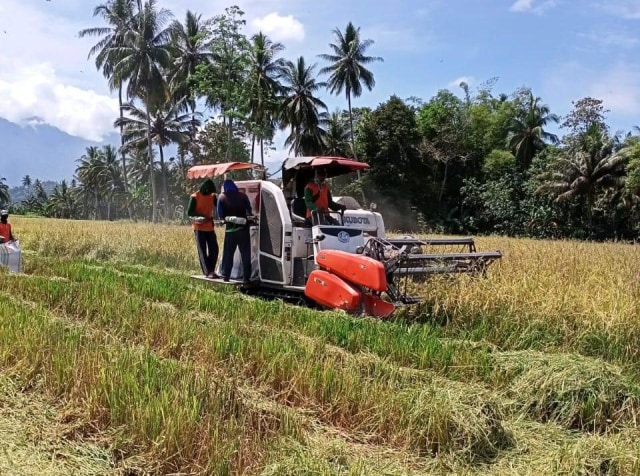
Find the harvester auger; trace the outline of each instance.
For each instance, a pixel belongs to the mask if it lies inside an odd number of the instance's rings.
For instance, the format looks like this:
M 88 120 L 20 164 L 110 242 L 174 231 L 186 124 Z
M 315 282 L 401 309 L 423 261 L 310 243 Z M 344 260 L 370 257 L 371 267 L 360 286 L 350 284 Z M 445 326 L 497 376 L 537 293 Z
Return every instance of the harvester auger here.
M 282 187 L 263 179 L 241 180 L 235 184 L 248 195 L 255 214 L 247 222 L 251 239 L 252 273 L 249 286 L 243 283 L 241 259 L 238 251 L 234 257 L 230 282 L 198 276 L 193 278 L 223 284 L 239 285 L 242 292 L 254 295 L 302 302 L 330 309 L 341 309 L 351 313 L 387 317 L 399 306 L 419 302 L 421 297 L 408 295 L 407 283 L 436 274 L 468 273 L 485 275 L 488 266 L 502 256 L 499 251 L 477 252 L 473 238 L 447 238 L 425 239 L 386 237 L 383 216 L 374 210 L 364 210 L 352 197 L 334 197 L 348 207 L 344 212 L 327 215 L 312 214 L 311 220 L 307 219 L 303 195 L 305 186 L 313 176 L 315 167 L 324 167 L 329 178 L 368 168 L 368 164 L 339 157 L 295 157 L 284 161 Z M 258 165 L 239 162 L 197 166 L 188 170 L 188 178 L 213 177 L 242 169 L 261 169 Z M 465 249 L 442 252 L 434 251 L 455 246 Z

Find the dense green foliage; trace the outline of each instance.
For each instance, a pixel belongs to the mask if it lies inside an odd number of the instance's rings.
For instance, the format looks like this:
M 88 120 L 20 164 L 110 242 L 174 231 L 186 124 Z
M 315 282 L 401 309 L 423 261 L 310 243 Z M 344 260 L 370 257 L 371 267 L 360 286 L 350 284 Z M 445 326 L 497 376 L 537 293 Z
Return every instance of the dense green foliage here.
M 427 102 L 415 107 L 395 96 L 366 115 L 358 127 L 357 144 L 361 159 L 373 165 L 363 184 L 368 197 L 382 202 L 381 210 L 400 209 L 401 215 L 413 218 L 392 223 L 402 228 L 409 225 L 426 227 L 430 231 L 461 233 L 498 233 L 518 236 L 634 239 L 638 237 L 638 137 L 633 135 L 610 134 L 605 121 L 605 111 L 600 100 L 588 98 L 578 101 L 559 127 L 565 133 L 561 138 L 547 131 L 548 124 L 561 121 L 527 88 L 520 89 L 509 95 L 493 95 L 491 83 L 486 83 L 472 96 L 464 84 L 465 95 L 462 99 L 447 90 L 441 91 Z
M 488 80 L 474 92 L 463 82 L 459 93 L 443 89 L 429 99 L 392 97 L 375 108 L 352 108 L 352 99 L 375 87 L 374 73 L 367 68 L 383 58 L 366 55 L 374 40 L 360 38 L 360 30 L 350 21 L 344 31 L 337 27 L 322 66 L 306 58 L 284 59 L 285 46 L 260 33 L 246 37 L 244 12 L 234 5 L 210 20 L 188 10 L 183 24 L 154 1 L 110 0 L 94 9 L 108 26 L 84 30 L 80 33 L 101 38 L 90 52 L 112 88 L 120 91 L 121 113 L 113 125 L 121 130 L 122 147 L 89 148 L 79 160 L 75 181 L 61 184 L 48 196 L 36 190 L 13 209 L 56 217 L 109 219 L 125 218 L 161 220 L 181 219 L 188 194 L 193 187 L 185 178 L 187 168 L 195 164 L 235 160 L 258 161 L 264 164 L 264 147 L 270 148 L 277 129 L 287 130 L 285 145 L 293 155 L 344 155 L 368 162 L 372 167 L 356 180 L 334 180 L 336 194 L 350 194 L 367 202 L 376 202 L 386 218 L 387 228 L 455 233 L 497 233 L 522 236 L 603 239 L 636 239 L 640 234 L 640 147 L 637 135 L 610 132 L 601 99 L 587 97 L 576 101 L 567 117 L 558 117 L 526 86 L 510 93 L 494 93 L 495 79 Z M 321 92 L 345 95 L 347 109 L 329 114 Z M 164 152 L 169 144 L 178 144 L 178 157 L 165 158 Z M 214 115 L 202 122 L 201 105 L 208 106 Z M 10 201 L 0 179 L 0 204 Z

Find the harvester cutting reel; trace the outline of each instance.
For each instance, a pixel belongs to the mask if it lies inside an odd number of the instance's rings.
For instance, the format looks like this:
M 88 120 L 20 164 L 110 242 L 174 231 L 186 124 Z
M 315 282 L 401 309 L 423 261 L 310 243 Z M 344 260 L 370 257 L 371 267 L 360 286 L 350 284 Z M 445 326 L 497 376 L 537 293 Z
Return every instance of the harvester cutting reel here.
M 498 251 L 482 252 L 476 252 L 472 239 L 453 239 L 419 240 L 407 238 L 395 240 L 388 240 L 372 237 L 367 242 L 362 252 L 365 256 L 369 256 L 384 263 L 389 272 L 397 276 L 426 276 L 436 274 L 463 273 L 486 275 L 487 268 L 494 261 L 501 258 L 502 254 Z M 431 245 L 446 245 L 450 244 L 461 244 L 468 245 L 472 251 L 465 252 L 423 253 L 423 247 Z
M 489 265 L 494 261 L 503 257 L 499 251 L 477 252 L 472 238 L 418 240 L 410 238 L 404 238 L 391 241 L 373 237 L 368 240 L 361 253 L 383 263 L 385 267 L 388 287 L 386 292 L 391 301 L 411 304 L 421 301 L 418 296 L 408 296 L 407 289 L 410 278 L 415 281 L 422 281 L 432 275 L 453 274 L 462 273 L 485 276 Z M 469 252 L 424 253 L 424 247 L 432 246 L 453 245 L 461 245 L 469 248 Z

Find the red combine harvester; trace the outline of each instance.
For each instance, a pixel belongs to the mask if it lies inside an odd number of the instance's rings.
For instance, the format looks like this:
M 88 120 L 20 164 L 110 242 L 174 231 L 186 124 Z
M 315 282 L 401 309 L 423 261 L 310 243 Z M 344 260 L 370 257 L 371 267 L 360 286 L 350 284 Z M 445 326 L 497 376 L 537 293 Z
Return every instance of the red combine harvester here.
M 379 317 L 388 317 L 398 306 L 419 302 L 421 298 L 407 294 L 408 282 L 434 274 L 453 273 L 485 273 L 488 266 L 503 255 L 498 251 L 476 252 L 473 238 L 458 238 L 418 239 L 410 237 L 392 238 L 386 236 L 382 215 L 374 210 L 363 210 L 352 197 L 335 198 L 349 207 L 343 212 L 330 214 L 333 219 L 330 225 L 324 217 L 313 214 L 311 224 L 305 219 L 306 208 L 303 196 L 305 185 L 313 178 L 316 167 L 324 167 L 329 178 L 369 168 L 368 164 L 340 157 L 294 157 L 284 161 L 282 169 L 283 182 L 281 187 L 268 180 L 257 179 L 236 181 L 236 185 L 249 196 L 255 215 L 249 218 L 252 262 L 251 285 L 244 285 L 240 255 L 236 251 L 230 282 L 198 275 L 192 278 L 223 284 L 240 285 L 240 290 L 248 294 L 281 299 Z M 199 179 L 227 174 L 236 170 L 261 169 L 260 165 L 236 162 L 196 166 L 188 170 L 188 179 Z M 430 253 L 425 251 L 462 246 L 463 250 Z

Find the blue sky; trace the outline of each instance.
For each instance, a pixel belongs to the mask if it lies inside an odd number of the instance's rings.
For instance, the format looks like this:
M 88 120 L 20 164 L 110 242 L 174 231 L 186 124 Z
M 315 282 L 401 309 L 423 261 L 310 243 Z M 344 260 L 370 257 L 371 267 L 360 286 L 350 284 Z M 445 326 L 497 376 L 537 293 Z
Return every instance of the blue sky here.
M 629 130 L 634 125 L 640 125 L 640 65 L 636 59 L 640 57 L 640 0 L 398 0 L 394 2 L 355 0 L 237 0 L 237 4 L 246 12 L 247 34 L 261 29 L 286 45 L 285 57 L 292 59 L 300 55 L 322 65 L 316 54 L 327 52 L 334 27 L 344 28 L 348 20 L 361 27 L 362 37 L 375 40 L 369 54 L 384 57 L 384 62 L 371 65 L 376 81 L 375 89 L 354 100 L 354 106 L 376 106 L 394 93 L 403 98 L 414 96 L 427 100 L 444 87 L 461 94 L 458 84 L 462 78 L 474 89 L 489 78 L 498 77 L 493 91 L 509 93 L 521 85 L 530 86 L 555 113 L 564 116 L 571 108 L 571 101 L 590 96 L 601 98 L 610 111 L 609 122 L 613 129 Z M 118 102 L 86 55 L 93 39 L 78 39 L 75 35 L 79 29 L 102 24 L 91 15 L 96 2 L 84 0 L 1 0 L 0 5 L 0 116 L 16 122 L 35 115 L 72 134 L 96 140 L 111 130 Z M 232 4 L 209 0 L 160 0 L 159 4 L 171 10 L 181 20 L 187 8 L 211 17 Z M 271 165 L 279 162 L 288 154 L 281 146 L 284 135 L 280 133 L 276 139 L 278 150 L 269 154 Z M 323 98 L 330 108 L 346 107 L 346 99 L 325 94 Z

